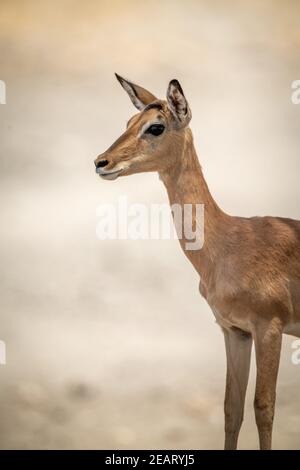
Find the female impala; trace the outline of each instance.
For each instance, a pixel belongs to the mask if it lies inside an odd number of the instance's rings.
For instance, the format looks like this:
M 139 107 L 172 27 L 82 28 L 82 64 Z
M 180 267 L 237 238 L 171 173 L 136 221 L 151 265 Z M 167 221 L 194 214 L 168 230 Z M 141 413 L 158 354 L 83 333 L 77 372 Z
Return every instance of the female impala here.
M 115 143 L 95 160 L 96 172 L 104 179 L 112 180 L 122 176 L 140 172 L 157 171 L 167 190 L 170 204 L 205 204 L 204 246 L 198 250 L 186 250 L 185 237 L 180 240 L 183 250 L 201 277 L 200 292 L 207 301 L 224 333 L 227 359 L 227 370 L 225 404 L 225 449 L 236 449 L 238 437 L 243 418 L 245 395 L 248 381 L 252 341 L 255 343 L 257 376 L 254 407 L 261 449 L 270 449 L 275 402 L 276 385 L 283 333 L 300 336 L 300 222 L 286 218 L 264 217 L 245 218 L 229 216 L 220 209 L 209 192 L 194 148 L 191 130 L 188 126 L 191 119 L 191 112 L 181 87 L 177 80 L 171 80 L 167 92 L 167 101 L 159 100 L 146 90 L 116 75 L 118 80 L 129 95 L 133 103 L 140 112 L 132 117 L 128 123 L 127 129 Z

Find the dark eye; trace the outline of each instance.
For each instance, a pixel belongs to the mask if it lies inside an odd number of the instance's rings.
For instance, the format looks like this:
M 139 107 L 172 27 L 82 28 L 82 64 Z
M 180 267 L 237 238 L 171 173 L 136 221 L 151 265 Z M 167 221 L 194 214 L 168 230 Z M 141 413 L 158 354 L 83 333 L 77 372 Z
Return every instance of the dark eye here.
M 162 134 L 165 128 L 164 125 L 160 124 L 153 124 L 147 129 L 145 133 L 148 134 L 155 135 L 153 136 L 158 136 Z

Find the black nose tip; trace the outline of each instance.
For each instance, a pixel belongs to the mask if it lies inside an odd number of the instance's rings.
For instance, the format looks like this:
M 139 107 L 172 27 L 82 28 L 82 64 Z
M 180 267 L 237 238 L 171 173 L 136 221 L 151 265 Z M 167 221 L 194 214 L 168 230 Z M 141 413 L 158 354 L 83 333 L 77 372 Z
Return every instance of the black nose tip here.
M 95 161 L 95 164 L 96 168 L 99 168 L 107 166 L 109 162 L 105 159 L 103 160 L 101 160 L 96 163 Z

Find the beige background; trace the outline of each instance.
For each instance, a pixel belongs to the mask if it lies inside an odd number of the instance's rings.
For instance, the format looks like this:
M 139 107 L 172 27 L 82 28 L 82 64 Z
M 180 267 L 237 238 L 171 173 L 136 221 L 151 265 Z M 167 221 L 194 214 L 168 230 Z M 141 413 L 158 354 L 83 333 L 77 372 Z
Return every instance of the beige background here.
M 0 0 L 0 78 L 7 83 L 7 104 L 0 107 L 1 192 L 1 278 L 0 289 L 1 309 L 0 338 L 7 344 L 7 366 L 0 366 L 0 448 L 221 448 L 223 444 L 223 422 L 222 407 L 225 372 L 224 341 L 209 309 L 198 293 L 198 277 L 182 254 L 177 241 L 98 241 L 95 234 L 97 204 L 117 201 L 120 195 L 128 195 L 130 202 L 167 202 L 165 191 L 156 174 L 137 175 L 111 182 L 100 181 L 94 173 L 93 161 L 123 130 L 127 119 L 136 111 L 112 74 L 116 71 L 163 98 L 169 79 L 179 78 L 193 110 L 192 128 L 201 162 L 213 195 L 224 210 L 237 215 L 279 215 L 299 219 L 299 145 L 300 107 L 291 103 L 291 82 L 300 78 L 300 5 L 298 1 L 170 1 L 36 1 Z M 285 338 L 279 379 L 274 448 L 300 448 L 300 366 L 291 365 L 292 338 Z M 252 368 L 245 420 L 240 439 L 240 448 L 257 448 L 257 438 L 253 410 L 254 372 Z

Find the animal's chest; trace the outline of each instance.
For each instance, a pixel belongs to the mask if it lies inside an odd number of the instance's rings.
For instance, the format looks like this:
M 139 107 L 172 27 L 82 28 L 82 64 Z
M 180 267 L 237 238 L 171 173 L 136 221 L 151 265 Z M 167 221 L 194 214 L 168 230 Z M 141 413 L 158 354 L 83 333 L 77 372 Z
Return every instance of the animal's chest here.
M 235 327 L 251 333 L 257 316 L 269 319 L 273 316 L 278 316 L 284 324 L 295 323 L 295 310 L 293 306 L 292 298 L 289 285 L 285 278 L 281 276 L 276 276 L 272 279 L 265 278 L 259 275 L 250 277 L 242 276 L 239 278 L 233 278 L 215 275 L 207 282 L 201 279 L 200 286 L 200 293 L 204 296 L 211 308 L 216 318 L 217 323 L 224 328 L 228 328 Z
M 233 310 L 229 312 L 224 311 L 217 308 L 213 306 L 211 306 L 212 311 L 215 317 L 217 323 L 224 329 L 230 329 L 234 327 L 246 332 L 251 333 L 251 322 L 249 316 L 241 314 L 241 312 L 237 312 Z
M 244 299 L 232 290 L 234 289 L 225 290 L 220 286 L 209 287 L 201 280 L 199 288 L 201 295 L 206 299 L 216 319 L 216 321 L 222 328 L 227 329 L 234 327 L 251 333 L 251 313 L 247 305 L 244 305 Z

